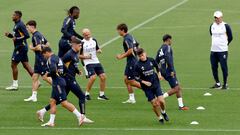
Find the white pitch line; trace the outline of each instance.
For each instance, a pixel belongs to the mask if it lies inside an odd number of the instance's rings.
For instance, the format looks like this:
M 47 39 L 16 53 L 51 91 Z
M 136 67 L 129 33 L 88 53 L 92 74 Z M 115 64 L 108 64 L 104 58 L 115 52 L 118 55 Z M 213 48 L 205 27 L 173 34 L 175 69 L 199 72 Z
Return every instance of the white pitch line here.
M 189 0 L 185 0 L 181 1 L 182 2 L 176 4 L 169 8 L 161 12 L 150 18 L 135 26 L 128 31 L 131 32 L 132 32 L 146 24 L 152 21 L 165 14 L 171 11 L 180 6 L 188 1 Z M 102 48 L 106 46 L 119 39 L 120 37 L 121 36 L 117 36 L 108 41 L 104 43 L 100 46 Z
M 87 130 L 104 131 L 171 131 L 194 132 L 240 132 L 240 130 L 238 129 L 200 129 L 182 128 L 171 128 L 173 129 L 167 128 L 84 128 L 80 127 L 78 128 L 74 128 L 56 127 L 52 128 L 36 127 L 0 127 L 0 130 Z
M 197 88 L 199 87 L 184 87 L 181 89 L 192 90 L 212 90 L 210 89 L 206 87 L 207 88 L 201 87 Z M 108 87 L 105 88 L 109 89 L 126 89 L 126 87 L 122 86 L 112 86 Z M 19 86 L 19 88 L 32 88 L 32 86 Z M 233 87 L 232 89 L 231 87 L 228 89 L 233 90 L 240 90 L 240 88 Z M 42 86 L 39 88 L 51 88 L 51 86 Z M 1 85 L 3 86 L 0 86 L 0 89 L 3 89 L 4 87 L 4 90 L 7 85 L 5 86 Z M 92 88 L 96 89 L 100 87 L 92 87 Z M 168 88 L 163 88 L 163 90 L 167 89 Z

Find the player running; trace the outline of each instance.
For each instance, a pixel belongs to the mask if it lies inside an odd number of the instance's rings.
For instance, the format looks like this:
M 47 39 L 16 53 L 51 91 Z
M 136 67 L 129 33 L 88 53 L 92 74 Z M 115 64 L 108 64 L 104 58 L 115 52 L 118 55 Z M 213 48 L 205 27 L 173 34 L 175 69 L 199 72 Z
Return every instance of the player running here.
M 62 77 L 64 73 L 64 66 L 62 61 L 58 56 L 54 55 L 50 48 L 48 47 L 44 47 L 46 48 L 43 48 L 42 52 L 45 58 L 48 59 L 47 64 L 49 72 L 44 75 L 46 76 L 50 76 L 52 79 L 52 93 L 50 101 L 50 107 L 51 105 L 50 114 L 50 119 L 47 123 L 40 125 L 43 126 L 48 126 L 52 127 L 56 124 L 54 123 L 56 112 L 56 107 L 57 103 L 61 103 L 62 106 L 71 112 L 77 117 L 80 126 L 82 124 L 85 117 L 84 115 L 80 114 L 78 110 L 76 109 L 74 105 L 67 101 L 66 93 L 65 89 L 66 85 L 65 79 Z
M 26 99 L 23 100 L 26 101 L 30 101 L 37 102 L 37 91 L 39 87 L 39 77 L 41 76 L 43 80 L 50 84 L 51 86 L 52 81 L 50 77 L 48 77 L 44 76 L 47 70 L 46 62 L 47 62 L 43 55 L 41 54 L 42 48 L 49 46 L 49 44 L 45 37 L 38 31 L 37 31 L 36 27 L 37 25 L 36 21 L 32 20 L 29 20 L 26 25 L 27 29 L 32 35 L 32 44 L 29 48 L 33 51 L 35 52 L 35 60 L 34 69 L 34 73 L 32 76 L 32 96 Z
M 11 86 L 5 88 L 8 90 L 17 90 L 18 88 L 18 64 L 21 62 L 26 71 L 28 72 L 31 77 L 33 74 L 33 70 L 29 64 L 28 61 L 28 57 L 27 52 L 28 54 L 28 48 L 27 41 L 26 41 L 29 37 L 26 27 L 22 21 L 21 22 L 22 12 L 20 11 L 14 11 L 12 18 L 12 20 L 15 24 L 13 29 L 13 33 L 5 32 L 5 36 L 12 39 L 14 44 L 14 49 L 11 60 L 11 66 L 12 70 L 13 82 Z
M 126 24 L 120 24 L 117 26 L 117 30 L 119 34 L 119 35 L 123 37 L 123 47 L 125 52 L 121 54 L 119 54 L 115 57 L 119 60 L 126 58 L 127 58 L 127 63 L 125 68 L 124 79 L 125 84 L 127 87 L 129 95 L 129 99 L 121 103 L 128 103 L 132 104 L 136 103 L 136 102 L 133 89 L 132 86 L 139 88 L 141 88 L 140 83 L 134 80 L 134 66 L 137 61 L 137 58 L 135 54 L 139 44 L 136 41 L 133 37 L 133 36 L 128 33 L 128 28 Z
M 171 96 L 174 94 L 176 94 L 178 102 L 179 109 L 182 110 L 189 110 L 189 108 L 183 105 L 182 91 L 176 76 L 176 73 L 173 62 L 173 52 L 171 46 L 172 42 L 172 38 L 171 35 L 167 34 L 163 36 L 163 42 L 164 42 L 160 49 L 158 50 L 156 58 L 156 62 L 159 64 L 161 73 L 165 80 L 168 81 L 169 84 L 171 88 L 168 92 L 164 93 L 164 98 L 168 98 L 166 97 Z
M 69 17 L 68 15 L 64 20 L 63 25 L 61 29 L 61 31 L 63 34 L 59 42 L 59 50 L 58 55 L 60 58 L 63 57 L 66 52 L 71 49 L 71 41 L 77 38 L 82 39 L 84 38 L 80 35 L 74 30 L 76 26 L 75 20 L 79 18 L 80 10 L 77 6 L 74 6 L 69 9 L 68 13 Z
M 100 90 L 98 98 L 98 100 L 109 100 L 105 95 L 104 93 L 106 85 L 106 76 L 103 68 L 97 56 L 97 53 L 101 53 L 102 51 L 99 47 L 97 40 L 91 37 L 91 33 L 89 29 L 83 29 L 82 33 L 83 33 L 84 38 L 82 41 L 83 43 L 80 55 L 79 57 L 83 60 L 83 63 L 86 70 L 86 76 L 89 78 L 88 83 L 86 89 L 85 96 L 87 100 L 91 100 L 90 93 L 91 88 L 95 81 L 97 76 L 99 76 L 100 80 Z
M 78 40 L 73 40 L 71 41 L 72 47 L 73 48 L 69 50 L 62 58 L 62 59 L 64 66 L 64 73 L 63 78 L 65 79 L 66 85 L 65 89 L 66 91 L 66 95 L 68 95 L 70 91 L 79 99 L 79 104 L 80 112 L 84 117 L 84 123 L 93 123 L 93 121 L 85 117 L 85 96 L 76 80 L 76 75 L 81 75 L 81 72 L 78 67 L 79 59 L 79 52 L 81 48 L 82 43 Z M 51 105 L 47 105 L 46 107 L 38 111 L 37 110 L 38 119 L 41 121 L 43 121 L 44 116 L 47 111 L 50 110 Z M 58 105 L 61 102 L 57 102 Z
M 151 102 L 152 106 L 153 106 L 153 110 L 157 116 L 159 120 L 160 123 L 164 123 L 164 122 L 163 118 L 166 120 L 164 121 L 169 121 L 169 119 L 165 111 L 165 103 L 163 95 L 161 88 L 159 79 L 162 79 L 158 64 L 156 62 L 153 58 L 147 57 L 147 55 L 145 51 L 141 48 L 140 47 L 137 51 L 137 54 L 139 58 L 139 60 L 136 64 L 134 70 L 135 79 L 141 84 L 141 87 L 145 93 L 146 97 L 147 97 L 149 102 Z M 154 67 L 156 69 L 157 73 L 154 71 Z M 161 110 L 161 115 L 160 113 Z

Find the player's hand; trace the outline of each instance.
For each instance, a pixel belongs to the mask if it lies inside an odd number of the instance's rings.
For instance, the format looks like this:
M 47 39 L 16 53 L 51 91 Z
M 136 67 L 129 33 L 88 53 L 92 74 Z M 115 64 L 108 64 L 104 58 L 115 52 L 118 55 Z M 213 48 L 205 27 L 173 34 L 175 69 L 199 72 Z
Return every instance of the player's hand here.
M 90 54 L 86 56 L 86 59 L 91 59 L 92 57 L 92 55 Z
M 81 71 L 80 69 L 78 75 L 81 76 L 83 75 L 82 69 Z
M 115 57 L 119 60 L 122 59 L 121 54 L 119 54 Z
M 164 77 L 160 75 L 159 77 L 158 75 L 158 77 L 160 81 L 164 80 Z
M 42 50 L 41 45 L 37 45 L 35 48 L 35 50 L 40 51 Z
M 10 33 L 9 32 L 5 32 L 4 34 L 7 38 Z
M 159 71 L 158 74 L 157 73 L 159 80 L 164 80 L 164 78 Z
M 103 50 L 99 49 L 98 48 L 97 53 L 102 53 L 102 51 Z
M 43 76 L 43 78 L 47 78 L 48 76 L 48 72 L 46 72 Z
M 34 48 L 32 44 L 30 44 L 29 47 L 31 50 L 34 50 Z
M 152 83 L 147 81 L 142 81 L 142 83 L 149 87 L 152 86 Z

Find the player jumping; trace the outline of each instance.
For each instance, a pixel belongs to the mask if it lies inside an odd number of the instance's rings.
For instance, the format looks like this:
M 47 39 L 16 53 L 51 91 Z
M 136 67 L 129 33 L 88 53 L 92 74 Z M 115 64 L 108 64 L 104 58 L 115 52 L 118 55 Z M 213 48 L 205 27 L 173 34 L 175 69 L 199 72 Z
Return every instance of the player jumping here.
M 153 58 L 147 57 L 147 55 L 143 49 L 141 48 L 140 47 L 137 51 L 137 54 L 139 58 L 139 61 L 136 63 L 134 71 L 135 78 L 141 85 L 142 90 L 145 92 L 146 97 L 147 97 L 149 102 L 151 102 L 153 109 L 153 110 L 157 116 L 160 123 L 164 123 L 164 122 L 163 118 L 166 120 L 164 121 L 169 121 L 169 119 L 165 111 L 165 103 L 163 95 L 161 88 L 159 78 L 161 81 L 162 77 L 159 68 L 158 64 L 156 62 Z M 154 67 L 156 69 L 157 73 L 154 71 Z M 161 115 L 160 113 L 161 110 Z
M 171 96 L 174 94 L 176 94 L 178 102 L 179 108 L 181 110 L 189 110 L 189 108 L 183 105 L 182 91 L 176 76 L 176 73 L 173 62 L 173 52 L 171 47 L 172 41 L 172 36 L 167 34 L 163 36 L 163 42 L 164 42 L 160 49 L 158 50 L 156 58 L 156 62 L 159 64 L 161 73 L 165 80 L 168 81 L 168 82 L 171 87 L 171 89 L 167 92 L 163 94 L 164 98 L 168 98 L 166 97 Z

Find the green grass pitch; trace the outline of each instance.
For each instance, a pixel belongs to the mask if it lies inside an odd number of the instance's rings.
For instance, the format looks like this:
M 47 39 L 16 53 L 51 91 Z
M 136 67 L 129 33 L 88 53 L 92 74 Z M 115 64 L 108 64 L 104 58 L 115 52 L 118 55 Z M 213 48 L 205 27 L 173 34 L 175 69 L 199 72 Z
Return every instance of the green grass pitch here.
M 240 0 L 189 0 L 178 6 L 183 0 L 113 0 L 41 0 L 37 1 L 31 0 L 0 0 L 0 30 L 1 34 L 0 39 L 0 135 L 39 135 L 50 134 L 69 135 L 73 134 L 92 135 L 98 134 L 101 135 L 123 134 L 128 135 L 143 135 L 150 134 L 157 135 L 161 134 L 168 135 L 209 135 L 214 134 L 223 135 L 227 134 L 232 135 L 236 135 L 240 134 L 239 99 L 240 94 L 239 80 L 240 68 L 239 57 L 240 44 L 239 35 L 240 27 L 239 10 Z M 54 52 L 57 52 L 58 44 L 61 35 L 60 30 L 62 22 L 66 15 L 65 9 L 73 5 L 78 5 L 81 9 L 81 15 L 76 28 L 79 33 L 82 28 L 87 27 L 91 29 L 95 38 L 102 44 L 103 44 L 117 36 L 115 28 L 118 23 L 125 22 L 132 28 L 148 20 L 153 16 L 163 14 L 159 16 L 131 32 L 146 50 L 149 56 L 155 56 L 157 50 L 161 44 L 161 38 L 163 34 L 168 33 L 173 35 L 173 44 L 175 65 L 179 81 L 183 87 L 185 104 L 189 106 L 191 110 L 184 112 L 178 110 L 176 96 L 170 97 L 166 100 L 167 104 L 167 111 L 171 120 L 164 125 L 160 125 L 151 110 L 150 104 L 146 102 L 146 98 L 141 90 L 136 90 L 136 95 L 137 103 L 134 105 L 124 105 L 120 102 L 127 99 L 127 92 L 124 87 L 123 78 L 123 72 L 125 60 L 117 61 L 114 56 L 123 51 L 121 43 L 123 39 L 118 39 L 103 48 L 103 54 L 99 55 L 101 61 L 105 69 L 107 76 L 107 85 L 106 94 L 110 97 L 110 101 L 104 102 L 97 100 L 98 92 L 98 83 L 95 83 L 92 93 L 93 100 L 87 103 L 87 116 L 96 122 L 91 125 L 85 125 L 78 127 L 77 122 L 74 116 L 59 106 L 56 118 L 56 128 L 42 128 L 36 119 L 35 112 L 48 103 L 51 89 L 45 82 L 39 91 L 38 98 L 39 102 L 35 103 L 26 103 L 22 100 L 31 94 L 31 79 L 23 69 L 21 65 L 19 67 L 19 81 L 20 89 L 16 92 L 10 92 L 3 89 L 11 83 L 11 76 L 10 59 L 13 48 L 12 42 L 3 36 L 4 31 L 11 31 L 13 26 L 11 19 L 12 12 L 17 9 L 23 11 L 23 22 L 34 18 L 38 23 L 38 30 L 42 32 L 50 42 Z M 213 20 L 213 12 L 216 10 L 222 10 L 224 14 L 224 21 L 228 22 L 232 27 L 234 39 L 229 48 L 229 90 L 225 91 L 209 90 L 208 87 L 214 83 L 211 74 L 209 57 L 210 53 L 210 44 L 209 27 Z M 86 85 L 86 80 L 83 76 L 77 78 L 83 89 Z M 71 93 L 67 99 L 77 105 L 77 99 Z M 34 53 L 29 51 L 30 62 L 32 66 L 34 62 Z M 164 80 L 161 83 L 165 91 L 170 87 Z M 214 95 L 210 97 L 203 97 L 204 92 L 209 92 Z M 199 106 L 203 106 L 207 109 L 203 111 L 195 110 Z M 190 121 L 198 121 L 200 125 L 190 125 Z M 50 117 L 47 113 L 45 121 Z

